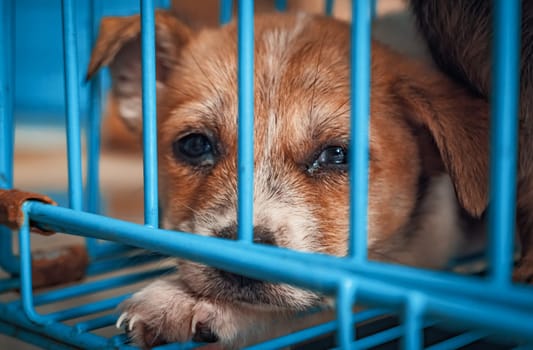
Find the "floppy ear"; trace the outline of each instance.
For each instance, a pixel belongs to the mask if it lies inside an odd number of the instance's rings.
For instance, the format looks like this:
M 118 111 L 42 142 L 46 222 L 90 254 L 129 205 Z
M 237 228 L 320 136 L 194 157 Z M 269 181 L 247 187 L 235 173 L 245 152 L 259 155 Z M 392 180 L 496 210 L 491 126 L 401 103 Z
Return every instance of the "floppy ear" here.
M 107 17 L 103 19 L 100 26 L 99 35 L 93 50 L 87 74 L 87 79 L 91 78 L 101 67 L 109 65 L 112 79 L 112 101 L 116 103 L 120 116 L 130 128 L 140 130 L 142 125 L 141 80 L 141 52 L 140 31 L 141 27 L 139 15 L 127 17 Z M 156 75 L 158 92 L 164 88 L 168 74 L 179 58 L 181 49 L 185 46 L 192 36 L 192 31 L 169 12 L 158 10 L 155 14 L 156 50 Z
M 401 102 L 407 109 L 407 117 L 412 124 L 426 128 L 431 135 L 436 145 L 445 168 L 452 180 L 459 202 L 466 211 L 473 216 L 478 217 L 485 211 L 488 201 L 489 122 L 489 107 L 486 101 L 473 95 L 467 90 L 460 87 L 445 77 L 435 72 L 428 72 L 424 74 L 419 72 L 418 76 L 424 76 L 424 80 L 399 79 L 395 85 L 394 92 L 399 97 Z

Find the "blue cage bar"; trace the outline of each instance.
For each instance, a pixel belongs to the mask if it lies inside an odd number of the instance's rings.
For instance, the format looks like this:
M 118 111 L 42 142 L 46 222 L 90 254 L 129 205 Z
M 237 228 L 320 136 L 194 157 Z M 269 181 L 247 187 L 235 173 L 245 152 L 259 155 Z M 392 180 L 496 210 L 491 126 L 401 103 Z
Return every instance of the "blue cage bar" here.
M 0 17 L 3 19 L 0 25 L 2 45 L 0 45 L 0 189 L 10 189 L 13 185 L 14 125 L 14 69 L 15 61 L 14 57 L 15 15 L 15 7 L 13 2 L 9 1 L 5 1 L 0 4 Z M 9 229 L 0 225 L 0 266 L 7 272 L 11 274 L 17 273 L 19 268 L 19 264 L 12 250 L 13 246 L 11 233 Z
M 370 105 L 370 47 L 371 1 L 355 1 L 352 5 L 351 60 L 351 130 L 349 160 L 350 186 L 350 239 L 349 254 L 358 262 L 366 262 L 367 250 L 367 218 L 368 182 L 369 131 Z
M 253 203 L 254 181 L 254 83 L 254 23 L 253 19 L 254 9 L 252 1 L 238 1 L 238 92 L 239 96 L 238 115 L 238 173 L 237 177 L 238 183 L 238 239 L 243 242 L 253 242 Z
M 11 276 L 0 280 L 0 320 L 0 332 L 44 348 L 63 349 L 135 349 L 126 336 L 117 330 L 111 331 L 117 318 L 115 307 L 130 294 L 122 289 L 174 271 L 174 266 L 161 266 L 160 255 L 188 259 L 252 278 L 287 283 L 336 297 L 336 318 L 332 321 L 255 345 L 248 349 L 278 349 L 329 335 L 333 342 L 328 348 L 365 349 L 393 342 L 405 349 L 455 349 L 480 341 L 521 349 L 533 349 L 533 292 L 530 288 L 510 284 L 513 244 L 515 195 L 517 119 L 508 117 L 517 115 L 520 0 L 495 1 L 495 68 L 492 137 L 490 230 L 491 234 L 490 274 L 488 278 L 414 269 L 409 267 L 367 261 L 368 150 L 370 107 L 370 33 L 375 1 L 352 1 L 351 80 L 350 201 L 350 237 L 349 256 L 345 258 L 291 251 L 286 249 L 253 244 L 253 168 L 254 58 L 253 1 L 238 0 L 239 109 L 238 166 L 238 241 L 233 241 L 159 229 L 157 182 L 157 134 L 155 68 L 155 3 L 151 0 L 140 0 L 141 18 L 143 115 L 144 226 L 108 217 L 100 207 L 99 159 L 101 99 L 103 82 L 101 75 L 91 82 L 87 125 L 87 158 L 86 207 L 84 211 L 81 164 L 80 77 L 78 66 L 77 29 L 74 0 L 62 0 L 65 71 L 65 91 L 69 162 L 69 208 L 28 201 L 23 205 L 24 223 L 18 233 L 19 256 L 13 253 L 12 232 L 0 226 L 0 266 Z M 87 238 L 87 247 L 91 260 L 87 270 L 88 279 L 72 285 L 37 291 L 33 290 L 30 222 L 43 228 Z M 0 123 L 0 188 L 11 188 L 13 184 L 13 129 L 14 1 L 2 1 L 0 5 Z M 89 41 L 94 42 L 96 25 L 103 11 L 104 3 L 96 0 L 89 4 Z M 220 23 L 227 23 L 233 16 L 233 0 L 220 0 Z M 193 349 L 201 344 L 190 343 L 164 345 L 157 349 Z M 394 321 L 367 334 L 359 330 L 369 325 L 381 325 L 386 318 Z M 428 334 L 436 330 L 446 330 L 446 336 L 430 342 Z M 104 292 L 112 295 L 88 301 L 82 298 Z M 325 13 L 332 14 L 334 1 L 324 1 Z M 277 10 L 285 10 L 288 2 L 275 0 Z M 64 306 L 63 301 L 76 301 L 76 305 Z M 365 306 L 362 310 L 354 311 L 354 305 Z M 21 295 L 11 295 L 19 287 Z
M 491 136 L 490 196 L 491 202 L 489 210 L 490 260 L 491 277 L 498 288 L 504 288 L 510 284 L 514 247 L 515 215 L 517 162 L 518 146 L 518 107 L 519 83 L 520 41 L 520 1 L 510 1 L 496 0 L 494 4 L 494 15 L 495 39 L 493 52 L 494 59 L 494 71 L 492 101 Z
M 68 172 L 69 178 L 69 206 L 76 210 L 82 210 L 83 206 L 83 188 L 82 179 L 81 148 L 80 104 L 80 90 L 77 50 L 78 43 L 77 28 L 75 23 L 74 10 L 75 2 L 68 0 L 62 0 L 63 22 L 63 36 L 65 80 L 66 129 L 67 139 Z
M 100 135 L 102 106 L 101 107 L 102 89 L 102 85 L 101 72 L 97 72 L 90 83 L 88 118 L 85 130 L 87 149 L 86 189 L 86 208 L 89 212 L 96 213 L 100 213 L 100 203 L 101 199 L 100 190 L 100 149 L 101 139 Z M 98 29 L 98 19 L 101 12 L 101 5 L 99 1 L 94 1 L 88 3 L 89 21 L 91 27 L 89 31 L 89 41 L 92 45 L 96 40 Z M 98 247 L 98 242 L 87 238 L 86 243 L 87 250 L 90 256 L 94 256 Z
M 156 91 L 155 80 L 156 59 L 155 54 L 155 27 L 154 2 L 151 0 L 141 0 L 141 30 L 142 64 L 142 100 L 143 122 L 143 157 L 144 193 L 145 204 L 144 208 L 145 224 L 157 228 L 159 223 L 158 214 L 157 143 Z

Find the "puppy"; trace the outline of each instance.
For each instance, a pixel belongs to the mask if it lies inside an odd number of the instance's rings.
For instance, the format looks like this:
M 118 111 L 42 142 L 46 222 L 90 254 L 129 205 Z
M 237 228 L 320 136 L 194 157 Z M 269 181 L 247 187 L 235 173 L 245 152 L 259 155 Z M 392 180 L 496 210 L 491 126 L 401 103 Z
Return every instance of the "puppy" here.
M 255 20 L 255 116 L 254 233 L 256 242 L 298 250 L 343 256 L 347 253 L 348 221 L 348 155 L 350 106 L 350 26 L 346 23 L 319 16 L 274 14 L 257 16 Z M 487 207 L 488 104 L 441 74 L 397 54 L 377 42 L 372 42 L 368 242 L 369 258 L 431 268 L 441 268 L 469 242 L 472 229 L 480 225 L 478 218 Z M 236 237 L 237 186 L 237 27 L 234 22 L 223 27 L 194 32 L 168 12 L 156 12 L 159 180 L 163 228 L 231 239 Z M 273 284 L 242 277 L 193 262 L 179 260 L 179 274 L 173 280 L 155 281 L 124 303 L 118 324 L 126 323 L 135 341 L 144 347 L 192 339 L 217 343 L 221 348 L 239 348 L 285 329 L 297 312 L 322 303 L 323 298 L 315 293 L 283 284 Z M 139 130 L 141 118 L 140 22 L 138 16 L 103 19 L 88 71 L 89 77 L 103 66 L 110 65 L 113 82 L 111 101 L 132 128 Z
M 441 70 L 460 83 L 469 88 L 476 94 L 488 100 L 491 93 L 491 81 L 492 57 L 491 44 L 493 36 L 492 0 L 410 0 L 410 4 L 422 36 L 425 40 L 436 63 Z M 520 79 L 520 104 L 519 163 L 517 183 L 517 227 L 519 231 L 522 255 L 514 275 L 515 280 L 532 283 L 533 279 L 533 146 L 533 134 L 533 1 L 523 0 L 522 5 Z

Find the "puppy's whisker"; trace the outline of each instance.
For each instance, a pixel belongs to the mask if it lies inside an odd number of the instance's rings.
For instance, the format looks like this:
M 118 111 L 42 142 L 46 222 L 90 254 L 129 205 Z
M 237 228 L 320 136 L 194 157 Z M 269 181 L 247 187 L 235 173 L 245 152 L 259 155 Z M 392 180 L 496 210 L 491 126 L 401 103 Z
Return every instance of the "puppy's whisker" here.
M 322 55 L 324 44 L 324 38 L 320 41 L 320 45 L 317 59 L 315 67 L 315 73 L 314 78 L 312 83 L 311 102 L 310 104 L 308 113 L 311 118 L 313 118 L 313 115 L 315 103 L 315 97 L 317 85 L 318 85 L 320 69 L 320 64 L 322 59 Z
M 203 68 L 200 64 L 195 55 L 190 49 L 189 52 L 190 56 L 197 67 L 204 76 L 209 84 L 210 84 L 212 88 L 214 93 L 217 93 L 217 95 L 220 95 L 220 92 L 216 85 L 213 82 L 210 77 Z
M 327 115 L 328 116 L 324 119 L 327 120 L 331 120 L 343 115 L 344 115 L 350 111 L 350 107 L 349 105 L 351 100 L 348 98 L 335 109 L 334 111 Z M 347 108 L 343 109 L 341 108 L 348 106 Z
M 187 106 L 183 108 L 183 112 L 186 113 L 194 114 L 196 115 L 203 116 L 209 113 L 204 109 L 196 108 L 189 106 Z
M 173 84 L 168 84 L 167 87 L 170 90 L 174 93 L 178 94 L 189 99 L 193 99 L 195 97 L 189 90 L 181 88 Z
M 202 212 L 198 210 L 197 210 L 190 206 L 186 204 L 182 203 L 178 203 L 180 206 L 188 210 L 193 213 L 193 214 L 198 215 L 202 214 Z

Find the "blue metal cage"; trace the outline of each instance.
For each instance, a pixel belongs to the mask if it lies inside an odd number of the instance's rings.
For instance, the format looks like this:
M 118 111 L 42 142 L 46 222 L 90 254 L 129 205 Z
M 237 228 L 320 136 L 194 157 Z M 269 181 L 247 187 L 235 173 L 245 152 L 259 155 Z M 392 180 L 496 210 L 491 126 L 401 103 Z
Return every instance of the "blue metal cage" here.
M 79 48 L 78 1 L 62 0 L 61 8 L 68 164 L 68 208 L 30 201 L 23 204 L 24 222 L 18 233 L 18 254 L 14 252 L 12 231 L 0 225 L 0 266 L 11 276 L 0 280 L 2 297 L 18 289 L 21 296 L 0 299 L 0 332 L 48 349 L 135 349 L 124 334 L 99 332 L 115 324 L 115 307 L 128 296 L 120 288 L 169 272 L 172 268 L 150 265 L 132 272 L 123 268 L 147 263 L 166 255 L 193 260 L 257 279 L 288 283 L 334 296 L 336 300 L 336 320 L 259 344 L 249 349 L 276 349 L 333 334 L 334 343 L 314 346 L 347 349 L 371 348 L 386 344 L 407 349 L 456 349 L 481 341 L 481 347 L 533 349 L 533 290 L 511 284 L 513 246 L 517 137 L 517 119 L 504 117 L 517 114 L 520 0 L 495 0 L 494 97 L 492 106 L 490 240 L 490 271 L 486 277 L 463 276 L 367 261 L 366 246 L 370 77 L 370 27 L 374 6 L 373 1 L 356 0 L 352 5 L 352 68 L 350 169 L 351 195 L 349 256 L 343 258 L 298 252 L 252 244 L 253 180 L 253 0 L 238 1 L 239 113 L 238 240 L 230 241 L 158 229 L 158 220 L 155 79 L 154 0 L 140 0 L 143 84 L 144 194 L 144 226 L 106 217 L 99 209 L 100 98 L 105 84 L 100 76 L 92 81 L 87 91 L 81 91 Z M 86 281 L 35 293 L 32 287 L 32 264 L 30 221 L 56 231 L 86 237 L 90 260 Z M 13 187 L 15 27 L 15 0 L 4 0 L 0 5 L 0 188 L 9 189 Z M 62 301 L 104 291 L 113 294 L 58 311 L 47 311 L 46 307 Z M 85 2 L 89 27 L 84 29 L 92 41 L 102 12 L 102 1 Z M 87 159 L 86 184 L 82 180 L 82 120 L 86 121 Z M 232 19 L 232 0 L 221 0 L 220 22 Z M 189 349 L 199 344 L 167 344 L 159 348 Z M 430 337 L 430 330 L 444 330 L 444 335 Z M 325 10 L 331 14 L 333 1 L 325 1 Z M 365 305 L 364 311 L 354 312 L 354 305 Z M 286 6 L 286 1 L 275 1 L 279 10 Z M 284 260 L 284 270 L 272 262 Z M 159 253 L 139 254 L 140 248 Z M 361 330 L 374 323 L 370 331 Z

